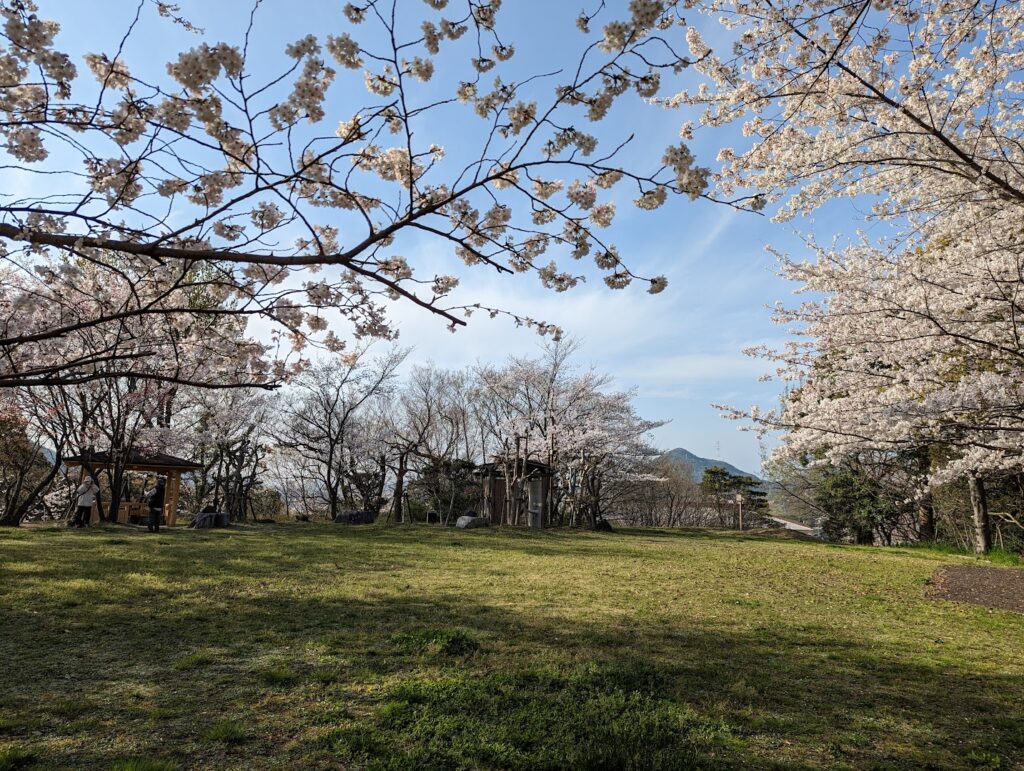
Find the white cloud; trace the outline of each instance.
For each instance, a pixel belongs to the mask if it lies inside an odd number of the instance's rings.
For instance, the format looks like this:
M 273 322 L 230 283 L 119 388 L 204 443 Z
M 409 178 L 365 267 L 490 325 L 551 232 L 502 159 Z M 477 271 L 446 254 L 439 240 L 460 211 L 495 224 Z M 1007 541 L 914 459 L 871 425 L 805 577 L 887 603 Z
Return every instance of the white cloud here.
M 677 384 L 719 382 L 730 382 L 740 379 L 756 380 L 766 369 L 765 362 L 749 358 L 738 351 L 716 353 L 688 353 L 657 357 L 646 357 L 636 364 L 639 383 L 664 384 Z

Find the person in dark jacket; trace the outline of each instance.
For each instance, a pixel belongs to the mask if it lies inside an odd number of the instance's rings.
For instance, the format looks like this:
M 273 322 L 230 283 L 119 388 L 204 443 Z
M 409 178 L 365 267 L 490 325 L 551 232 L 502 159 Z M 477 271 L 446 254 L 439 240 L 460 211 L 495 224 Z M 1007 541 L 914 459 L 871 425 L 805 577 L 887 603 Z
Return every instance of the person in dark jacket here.
M 149 508 L 148 531 L 159 533 L 160 527 L 160 521 L 163 511 L 165 500 L 165 481 L 162 477 L 157 480 L 155 487 L 147 494 L 147 503 Z

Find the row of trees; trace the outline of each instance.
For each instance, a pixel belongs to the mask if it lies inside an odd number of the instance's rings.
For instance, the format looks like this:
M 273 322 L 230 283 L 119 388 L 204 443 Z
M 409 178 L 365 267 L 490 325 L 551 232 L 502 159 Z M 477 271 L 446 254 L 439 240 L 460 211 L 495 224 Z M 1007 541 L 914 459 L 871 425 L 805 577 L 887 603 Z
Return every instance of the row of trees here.
M 733 474 L 723 468 L 714 466 L 707 469 L 699 481 L 694 478 L 693 470 L 686 464 L 666 455 L 652 460 L 646 470 L 649 480 L 624 487 L 619 514 L 620 519 L 630 524 L 651 527 L 713 527 L 734 529 L 770 527 L 774 524 L 768 518 L 769 506 L 764 482 L 749 476 Z
M 625 487 L 655 481 L 649 461 L 656 455 L 647 434 L 661 423 L 639 418 L 628 394 L 609 389 L 611 379 L 573 364 L 574 343 L 550 343 L 539 358 L 513 358 L 501 365 L 480 365 L 460 371 L 442 370 L 430 365 L 411 365 L 405 378 L 398 376 L 408 352 L 394 348 L 378 353 L 371 346 L 310 365 L 286 387 L 272 393 L 254 389 L 212 390 L 108 378 L 71 386 L 7 389 L 7 415 L 20 421 L 4 434 L 4 522 L 15 525 L 30 514 L 60 515 L 70 506 L 69 483 L 60 476 L 62 458 L 94 452 L 109 453 L 112 468 L 100 474 L 111 511 L 133 490 L 127 466 L 132 453 L 173 452 L 202 465 L 184 491 L 184 505 L 194 511 L 209 504 L 240 519 L 276 513 L 335 518 L 351 510 L 382 512 L 398 523 L 430 508 L 447 521 L 480 503 L 472 470 L 482 461 L 496 459 L 510 485 L 522 474 L 523 460 L 538 460 L 556 469 L 553 507 L 558 523 L 590 527 L 619 511 Z M 512 512 L 511 521 L 520 521 L 521 512 Z

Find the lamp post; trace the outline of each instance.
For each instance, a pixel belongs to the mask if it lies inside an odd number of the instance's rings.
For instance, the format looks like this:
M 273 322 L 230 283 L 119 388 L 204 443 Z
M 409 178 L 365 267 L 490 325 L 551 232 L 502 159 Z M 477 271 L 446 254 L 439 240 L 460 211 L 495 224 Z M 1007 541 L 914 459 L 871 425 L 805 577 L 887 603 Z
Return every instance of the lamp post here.
M 739 530 L 743 531 L 743 503 L 744 499 L 742 493 L 737 493 L 735 497 L 735 501 L 738 508 L 738 512 Z

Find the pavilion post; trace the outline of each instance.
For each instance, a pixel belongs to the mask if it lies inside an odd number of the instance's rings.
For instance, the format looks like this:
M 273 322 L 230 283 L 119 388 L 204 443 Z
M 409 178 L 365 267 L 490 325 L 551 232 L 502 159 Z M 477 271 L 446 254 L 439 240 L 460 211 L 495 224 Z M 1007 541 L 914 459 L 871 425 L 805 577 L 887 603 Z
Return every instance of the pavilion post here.
M 168 526 L 175 526 L 178 507 L 180 487 L 180 471 L 171 471 L 168 475 L 168 493 L 166 507 L 166 522 Z

